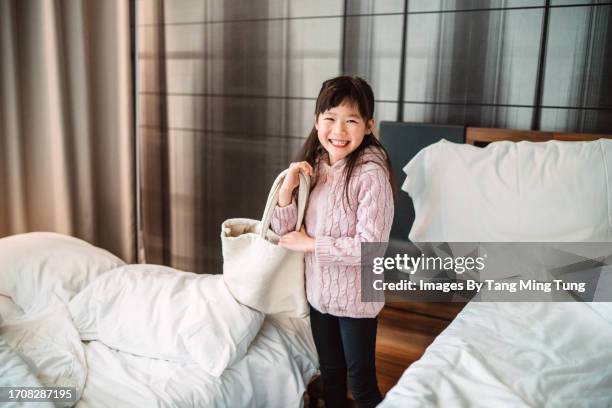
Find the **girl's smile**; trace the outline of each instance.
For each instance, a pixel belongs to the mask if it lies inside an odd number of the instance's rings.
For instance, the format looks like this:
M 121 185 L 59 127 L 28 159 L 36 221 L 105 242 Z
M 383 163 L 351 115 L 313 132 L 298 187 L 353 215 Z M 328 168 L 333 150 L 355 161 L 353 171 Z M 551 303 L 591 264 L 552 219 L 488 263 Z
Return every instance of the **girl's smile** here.
M 336 147 L 346 147 L 350 141 L 348 140 L 330 139 L 328 140 Z
M 361 144 L 366 133 L 370 133 L 373 125 L 373 120 L 365 121 L 361 116 L 357 108 L 354 104 L 344 102 L 338 106 L 330 109 L 322 113 L 316 118 L 315 127 L 317 130 L 319 142 L 329 154 L 330 166 L 338 161 L 343 159 L 351 153 Z

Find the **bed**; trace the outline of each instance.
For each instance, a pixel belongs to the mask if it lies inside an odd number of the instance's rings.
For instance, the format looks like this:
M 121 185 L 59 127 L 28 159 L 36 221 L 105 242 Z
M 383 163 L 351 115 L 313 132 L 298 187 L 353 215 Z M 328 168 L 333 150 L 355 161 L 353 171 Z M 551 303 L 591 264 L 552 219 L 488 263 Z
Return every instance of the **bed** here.
M 0 386 L 61 386 L 74 388 L 77 398 L 56 405 L 84 407 L 277 407 L 302 406 L 306 386 L 317 372 L 317 358 L 308 320 L 281 316 L 264 316 L 229 299 L 220 275 L 198 275 L 154 265 L 126 265 L 112 254 L 75 238 L 53 233 L 30 233 L 0 239 Z
M 402 124 L 392 124 L 391 143 L 395 148 L 395 167 L 406 170 L 399 180 L 411 195 L 415 210 L 408 221 L 411 241 L 420 242 L 448 242 L 457 241 L 490 242 L 530 241 L 555 242 L 612 241 L 612 149 L 610 141 L 571 144 L 567 141 L 585 142 L 612 138 L 608 135 L 569 134 L 498 129 L 469 128 L 465 130 L 464 143 L 485 148 L 479 149 L 443 141 L 445 129 L 434 131 L 438 136 L 425 151 L 401 157 L 402 144 L 412 150 L 409 139 L 402 135 Z M 485 302 L 471 301 L 427 349 L 422 357 L 407 369 L 379 406 L 384 408 L 445 406 L 460 407 L 542 407 L 611 407 L 612 400 L 612 302 Z M 445 155 L 441 160 L 452 172 L 434 168 L 439 151 L 451 151 L 451 157 Z M 533 165 L 522 164 L 520 155 L 511 155 L 521 150 Z M 504 157 L 513 159 L 507 166 L 497 165 Z M 520 183 L 508 182 L 507 174 L 513 174 Z M 439 185 L 450 186 L 442 192 L 432 193 Z M 601 272 L 612 273 L 608 263 Z M 520 141 L 554 142 L 531 144 Z M 424 182 L 414 180 L 421 176 Z M 405 235 L 395 239 L 409 238 Z

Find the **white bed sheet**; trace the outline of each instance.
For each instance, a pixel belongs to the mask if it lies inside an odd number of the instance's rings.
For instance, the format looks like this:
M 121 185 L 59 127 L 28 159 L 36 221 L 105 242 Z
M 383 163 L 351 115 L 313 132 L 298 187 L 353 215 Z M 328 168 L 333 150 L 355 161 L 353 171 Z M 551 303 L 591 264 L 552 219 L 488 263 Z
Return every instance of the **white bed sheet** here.
M 27 363 L 1 336 L 0 339 L 0 387 L 10 387 L 19 384 L 24 387 L 42 387 L 40 382 Z M 54 408 L 55 406 L 50 402 L 40 402 L 38 403 L 28 403 L 28 406 L 44 408 Z M 18 407 L 26 405 L 25 403 L 17 402 L 2 402 L 1 407 L 8 408 Z
M 14 304 L 11 299 L 0 295 L 0 340 L 4 343 L 5 351 L 10 350 L 24 362 L 25 366 L 15 365 L 15 370 L 8 371 L 2 375 L 3 379 L 11 378 L 13 373 L 17 374 L 9 383 L 15 386 L 26 386 L 20 380 L 24 367 L 43 386 L 50 386 L 75 387 L 77 399 L 82 392 L 87 378 L 87 367 L 85 353 L 79 334 L 74 325 L 69 311 L 66 305 L 60 302 L 44 303 L 40 305 L 34 305 L 28 313 L 24 314 L 19 307 Z M 70 402 L 58 402 L 57 406 L 72 406 Z M 18 360 L 12 359 L 13 364 Z
M 245 358 L 226 370 L 221 377 L 217 378 L 207 374 L 195 364 L 182 364 L 132 355 L 112 349 L 97 341 L 83 343 L 87 365 L 87 377 L 84 390 L 77 407 L 187 407 L 298 407 L 302 405 L 305 384 L 316 374 L 318 365 L 316 350 L 311 335 L 308 319 L 297 319 L 285 317 L 268 317 L 249 349 Z M 13 320 L 24 316 L 22 310 L 9 298 L 0 295 L 0 315 L 6 320 Z M 10 356 L 7 349 L 3 356 L 7 362 Z
M 11 320 L 19 317 L 23 315 L 23 310 L 15 303 L 11 299 L 11 298 L 0 294 L 0 323 L 4 320 Z
M 380 407 L 387 408 L 398 407 L 402 408 L 440 406 L 465 407 L 540 407 L 544 406 L 601 407 L 612 407 L 612 324 L 583 303 L 529 303 L 473 302 L 468 304 L 445 331 L 438 336 L 419 361 L 412 364 L 404 373 L 398 383 L 389 391 Z
M 316 372 L 316 354 L 312 341 L 300 334 L 282 329 L 276 321 L 266 320 L 261 330 L 249 349 L 246 357 L 225 371 L 221 377 L 217 378 L 207 374 L 195 364 L 183 364 L 141 357 L 114 350 L 97 341 L 91 342 L 85 347 L 89 370 L 85 390 L 77 408 L 96 407 L 196 407 L 301 407 L 305 385 Z M 292 322 L 297 326 L 304 326 L 299 322 Z

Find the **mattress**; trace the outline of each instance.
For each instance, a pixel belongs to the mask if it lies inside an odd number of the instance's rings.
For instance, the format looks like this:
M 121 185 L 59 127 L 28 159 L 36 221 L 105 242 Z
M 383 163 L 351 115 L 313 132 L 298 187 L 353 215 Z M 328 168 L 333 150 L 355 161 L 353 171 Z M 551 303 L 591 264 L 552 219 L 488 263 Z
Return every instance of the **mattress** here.
M 98 341 L 82 342 L 87 370 L 83 391 L 76 407 L 141 407 L 145 406 L 200 407 L 300 407 L 305 386 L 315 374 L 317 369 L 317 356 L 310 332 L 309 319 L 296 319 L 285 317 L 268 317 L 250 347 L 246 356 L 237 363 L 225 370 L 221 377 L 213 377 L 202 370 L 194 363 L 180 363 L 138 356 L 112 349 Z M 7 297 L 0 295 L 0 315 L 6 321 L 28 321 L 29 317 Z M 18 365 L 23 353 L 16 352 L 11 355 L 10 350 L 3 349 L 0 358 Z M 24 336 L 9 325 L 2 324 L 1 337 Z M 52 347 L 39 342 L 39 348 L 44 347 L 51 358 L 54 353 Z M 67 366 L 66 361 L 58 360 L 58 368 Z M 48 324 L 54 325 L 58 324 L 55 316 Z M 70 339 L 74 339 L 73 335 L 64 335 Z M 31 324 L 38 319 L 29 319 Z
M 442 334 L 438 336 L 420 359 L 406 370 L 397 384 L 389 391 L 380 408 L 442 406 L 465 407 L 493 406 L 530 407 L 550 406 L 612 407 L 612 323 L 584 303 L 526 303 L 470 302 Z

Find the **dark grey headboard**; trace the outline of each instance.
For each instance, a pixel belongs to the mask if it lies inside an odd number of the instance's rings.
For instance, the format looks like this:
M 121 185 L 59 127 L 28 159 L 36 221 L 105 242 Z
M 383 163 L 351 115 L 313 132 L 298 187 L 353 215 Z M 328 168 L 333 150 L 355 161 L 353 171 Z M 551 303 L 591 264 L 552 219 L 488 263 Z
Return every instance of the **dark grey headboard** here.
M 380 129 L 381 141 L 390 156 L 396 180 L 397 195 L 396 200 L 394 221 L 391 233 L 391 238 L 401 240 L 408 240 L 408 235 L 414 220 L 414 210 L 412 202 L 408 194 L 400 189 L 405 179 L 405 174 L 401 169 L 423 148 L 444 139 L 457 143 L 464 143 L 464 136 L 465 130 L 464 126 L 433 125 L 429 124 L 392 122 L 380 122 Z

